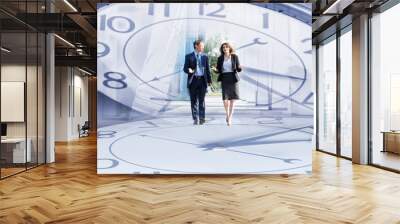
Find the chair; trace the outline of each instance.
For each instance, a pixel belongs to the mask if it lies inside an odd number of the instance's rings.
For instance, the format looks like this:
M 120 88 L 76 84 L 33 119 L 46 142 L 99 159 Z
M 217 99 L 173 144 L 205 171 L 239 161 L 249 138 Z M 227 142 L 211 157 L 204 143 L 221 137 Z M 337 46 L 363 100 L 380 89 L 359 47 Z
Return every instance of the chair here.
M 89 121 L 85 121 L 85 122 L 81 127 L 78 123 L 78 128 L 79 138 L 84 137 L 90 136 L 89 135 L 89 130 L 90 128 Z

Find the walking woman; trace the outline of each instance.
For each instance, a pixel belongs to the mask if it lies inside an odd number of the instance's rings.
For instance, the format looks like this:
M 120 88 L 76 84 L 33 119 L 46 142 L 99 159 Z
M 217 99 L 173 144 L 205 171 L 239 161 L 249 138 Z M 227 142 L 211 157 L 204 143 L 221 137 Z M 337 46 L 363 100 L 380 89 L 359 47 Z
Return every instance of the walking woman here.
M 221 82 L 222 92 L 222 97 L 225 110 L 226 114 L 226 121 L 229 127 L 232 123 L 232 118 L 234 107 L 235 100 L 239 99 L 239 91 L 238 87 L 239 77 L 238 72 L 241 72 L 242 69 L 240 65 L 238 56 L 234 52 L 232 46 L 228 43 L 223 43 L 220 48 L 221 55 L 218 57 L 216 70 L 214 67 L 214 69 L 219 75 L 217 80 Z

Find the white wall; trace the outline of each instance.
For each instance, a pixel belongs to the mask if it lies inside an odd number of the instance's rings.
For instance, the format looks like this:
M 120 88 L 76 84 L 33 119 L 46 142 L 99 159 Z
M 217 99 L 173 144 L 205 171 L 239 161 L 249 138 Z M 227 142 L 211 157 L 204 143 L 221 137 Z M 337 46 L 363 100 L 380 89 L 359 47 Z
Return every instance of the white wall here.
M 77 128 L 78 124 L 83 125 L 85 121 L 88 121 L 88 80 L 87 76 L 83 77 L 80 72 L 77 76 L 75 72 L 74 79 L 74 97 L 73 95 L 74 101 L 74 108 L 72 108 L 72 112 L 73 118 L 71 121 L 71 126 L 73 127 L 71 131 L 72 135 L 76 137 L 77 136 L 79 135 L 78 130 Z
M 67 67 L 56 67 L 55 70 L 55 141 L 66 141 L 68 138 L 68 127 L 67 123 L 69 114 L 68 108 L 69 106 L 68 102 L 69 98 L 68 94 L 69 78 L 68 71 L 69 71 Z
M 22 82 L 27 83 L 25 79 L 26 77 L 26 72 L 28 73 L 28 77 L 27 98 L 27 109 L 28 131 L 28 138 L 30 133 L 36 132 L 37 115 L 36 114 L 37 101 L 36 84 L 37 80 L 31 77 L 32 73 L 36 78 L 36 66 L 28 66 L 17 64 L 5 64 L 1 66 L 1 82 Z M 7 122 L 8 126 L 8 133 L 7 133 L 9 137 L 25 137 L 25 122 Z M 10 108 L 1 108 L 1 110 L 6 110 Z M 43 105 L 39 105 L 40 108 Z M 34 111 L 35 113 L 31 112 Z
M 78 124 L 83 125 L 88 119 L 88 77 L 84 76 L 84 74 L 77 69 L 72 67 L 56 67 L 56 80 L 55 87 L 56 85 L 55 98 L 55 130 L 56 128 L 55 137 L 55 141 L 70 141 L 79 137 L 78 128 Z
M 44 151 L 45 145 L 44 136 L 45 132 L 44 128 L 45 124 L 44 115 L 44 94 L 45 90 L 43 89 L 44 85 L 44 75 L 41 67 L 15 63 L 11 64 L 3 64 L 1 67 L 1 82 L 24 82 L 26 86 L 26 107 L 24 102 L 22 107 L 19 112 L 25 114 L 26 111 L 26 117 L 20 122 L 5 122 L 7 125 L 7 137 L 12 138 L 19 138 L 27 136 L 30 141 L 29 142 L 32 153 L 32 161 L 35 162 L 38 157 L 39 159 L 38 163 L 44 163 Z M 3 113 L 13 113 L 13 108 L 7 107 L 2 107 L 1 109 Z M 20 94 L 24 94 L 24 90 L 20 90 Z M 7 95 L 2 95 L 2 98 L 7 97 Z M 38 152 L 39 156 L 36 156 Z M 2 92 L 4 94 L 3 89 Z

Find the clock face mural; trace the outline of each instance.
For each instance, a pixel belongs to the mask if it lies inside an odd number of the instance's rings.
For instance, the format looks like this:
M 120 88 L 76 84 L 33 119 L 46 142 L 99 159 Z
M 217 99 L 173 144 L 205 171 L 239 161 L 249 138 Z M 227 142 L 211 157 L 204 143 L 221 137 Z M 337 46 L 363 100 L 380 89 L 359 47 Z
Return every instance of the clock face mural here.
M 311 4 L 182 3 L 113 3 L 115 4 L 98 4 L 98 174 L 162 174 L 203 173 L 207 174 L 244 173 L 311 173 L 311 161 L 313 126 L 313 101 L 311 65 Z M 226 125 L 220 85 L 216 80 L 217 74 L 212 72 L 213 83 L 205 98 L 206 112 L 206 124 L 193 126 L 187 84 L 187 74 L 183 72 L 185 56 L 193 51 L 193 40 L 203 40 L 210 65 L 215 67 L 221 43 L 228 42 L 233 46 L 242 66 L 239 83 L 240 99 L 236 101 L 232 126 Z

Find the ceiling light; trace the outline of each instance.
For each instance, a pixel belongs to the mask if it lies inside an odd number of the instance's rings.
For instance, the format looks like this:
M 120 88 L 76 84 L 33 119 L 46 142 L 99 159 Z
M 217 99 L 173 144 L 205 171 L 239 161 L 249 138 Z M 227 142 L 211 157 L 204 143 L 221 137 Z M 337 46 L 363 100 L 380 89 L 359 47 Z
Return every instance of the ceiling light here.
M 341 0 L 337 0 L 325 10 L 324 11 L 322 14 L 326 14 L 329 13 L 329 10 L 330 12 L 333 8 L 337 7 L 337 6 L 340 1 Z
M 2 47 L 0 48 L 2 52 L 3 51 L 7 53 L 10 53 L 12 51 L 6 48 Z
M 56 37 L 68 45 L 74 48 L 75 48 L 75 45 L 74 45 L 70 42 L 60 36 L 56 34 L 54 34 L 55 36 Z
M 78 67 L 78 71 L 79 70 L 84 73 L 90 76 L 92 76 L 92 73 L 89 72 Z
M 356 0 L 337 0 L 327 8 L 322 14 L 342 14 L 344 9 L 346 8 L 354 2 Z
M 67 4 L 74 12 L 78 12 L 78 11 L 68 0 L 64 0 L 65 4 Z

